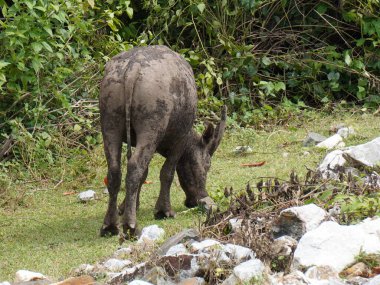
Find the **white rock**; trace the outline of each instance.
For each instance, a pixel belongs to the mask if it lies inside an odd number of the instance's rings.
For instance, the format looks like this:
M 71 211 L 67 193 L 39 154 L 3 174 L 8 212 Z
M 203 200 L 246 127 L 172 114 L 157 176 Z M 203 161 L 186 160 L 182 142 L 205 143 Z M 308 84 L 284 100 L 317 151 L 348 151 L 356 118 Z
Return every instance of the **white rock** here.
M 339 272 L 336 271 L 336 270 L 329 266 L 312 266 L 314 267 L 310 267 L 305 273 L 305 276 L 310 279 L 317 280 L 322 280 L 339 279 Z
M 346 159 L 343 156 L 343 151 L 341 150 L 334 150 L 326 155 L 326 156 L 322 162 L 319 166 L 317 170 L 321 173 L 323 178 L 326 179 L 333 178 L 331 179 L 336 179 L 340 176 L 338 174 L 339 168 L 343 167 L 346 163 Z
M 83 192 L 82 192 L 78 194 L 78 199 L 83 202 L 88 202 L 86 201 L 94 200 L 96 197 L 96 192 L 92 190 L 88 190 Z
M 328 154 L 318 168 L 318 171 L 322 173 L 322 177 L 325 179 L 331 178 L 336 179 L 339 177 L 338 172 L 342 167 L 353 166 L 358 166 L 356 165 L 372 167 L 380 163 L 380 137 L 379 137 L 367 143 L 355 146 L 348 147 L 341 150 L 336 150 Z
M 285 235 L 278 238 L 274 240 L 270 247 L 271 247 L 271 254 L 274 256 L 290 256 L 297 245 L 297 241 L 293 238 L 289 236 Z
M 289 274 L 285 275 L 282 274 L 284 273 L 278 273 L 272 276 L 270 276 L 271 284 L 272 285 L 308 285 L 310 284 L 304 274 L 300 271 L 294 271 Z
M 237 277 L 233 274 L 230 275 L 230 276 L 221 283 L 221 285 L 236 285 L 240 283 L 240 282 Z
M 343 138 L 338 134 L 336 134 L 332 136 L 321 142 L 316 145 L 316 147 L 330 149 L 338 147 L 342 147 L 345 146 L 341 143 L 343 143 Z
M 380 275 L 378 275 L 376 276 L 370 280 L 366 283 L 363 285 L 380 285 Z
M 238 265 L 233 269 L 233 273 L 235 277 L 237 277 L 240 282 L 243 282 L 248 281 L 255 278 L 259 279 L 262 278 L 265 270 L 265 267 L 261 260 L 257 259 L 252 259 Z
M 233 232 L 239 232 L 241 230 L 243 219 L 233 218 L 229 220 L 229 223 L 231 227 Z
M 350 135 L 356 134 L 355 133 L 355 132 L 353 128 L 351 127 L 345 127 L 338 129 L 337 134 L 339 134 L 342 138 L 346 138 Z
M 255 257 L 255 253 L 249 248 L 229 243 L 223 246 L 223 250 L 230 258 L 236 260 L 238 264 L 239 263 L 244 260 L 249 259 L 251 259 Z
M 103 191 L 103 194 L 109 194 L 108 188 L 106 186 Z
M 288 235 L 297 240 L 305 233 L 318 227 L 322 222 L 327 220 L 329 216 L 327 212 L 314 204 L 309 204 L 303 206 L 297 207 L 293 207 L 286 209 L 281 212 L 279 217 L 274 224 L 273 228 L 274 236 L 276 237 L 280 237 L 284 235 Z
M 283 152 L 282 156 L 285 158 L 286 158 L 290 155 L 289 152 Z
M 346 226 L 331 221 L 322 223 L 317 229 L 308 232 L 301 238 L 295 251 L 292 267 L 296 269 L 301 268 L 307 268 L 313 266 L 329 266 L 339 272 L 355 261 L 355 257 L 362 251 L 370 254 L 380 251 L 380 218 L 369 218 L 356 225 Z
M 19 270 L 16 272 L 15 281 L 16 282 L 24 282 L 33 281 L 37 280 L 46 279 L 46 278 L 43 274 L 26 270 Z
M 358 163 L 362 165 L 372 167 L 380 163 L 380 137 L 377 138 L 367 143 L 347 148 L 344 152 L 344 157 L 348 160 L 355 162 L 353 163 Z
M 155 285 L 153 284 L 152 283 L 140 280 L 132 280 L 134 281 L 127 283 L 130 285 Z
M 76 268 L 74 272 L 77 276 L 84 275 L 89 275 L 90 273 L 94 271 L 95 267 L 95 266 L 88 264 L 81 264 L 77 269 Z
M 186 247 L 183 243 L 182 243 L 175 245 L 170 248 L 169 249 L 165 255 L 166 256 L 176 256 L 182 254 L 187 254 L 189 253 Z
M 103 263 L 103 267 L 108 271 L 115 272 L 119 272 L 125 268 L 126 267 L 132 264 L 133 263 L 129 260 L 124 260 L 112 258 Z
M 249 153 L 253 153 L 253 150 L 251 146 L 237 146 L 234 151 L 236 154 Z
M 216 248 L 221 248 L 222 246 L 220 242 L 215 240 L 209 239 L 207 239 L 200 242 L 193 242 L 191 245 L 191 250 L 192 252 L 203 251 L 211 247 Z
M 194 277 L 195 275 L 198 271 L 200 267 L 198 263 L 197 258 L 195 255 L 191 260 L 190 263 L 190 269 L 186 270 L 181 270 L 179 275 L 181 280 Z
M 140 244 L 147 242 L 151 242 L 156 241 L 164 237 L 165 232 L 164 229 L 161 228 L 156 225 L 149 225 L 151 226 L 143 227 L 141 235 L 137 243 Z
M 126 247 L 121 247 L 123 248 L 120 248 L 114 252 L 113 256 L 116 258 L 122 259 L 126 257 L 127 256 L 129 256 L 132 252 L 132 248 L 130 247 L 124 248 Z
M 3 282 L 0 282 L 0 285 L 10 285 L 12 284 L 6 281 Z

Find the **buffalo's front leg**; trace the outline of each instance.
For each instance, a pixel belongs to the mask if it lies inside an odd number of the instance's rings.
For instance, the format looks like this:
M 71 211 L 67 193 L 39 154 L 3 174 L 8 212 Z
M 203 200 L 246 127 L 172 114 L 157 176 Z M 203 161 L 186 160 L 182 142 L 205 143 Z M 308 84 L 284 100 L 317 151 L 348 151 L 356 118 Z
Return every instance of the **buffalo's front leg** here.
M 176 162 L 168 158 L 164 163 L 160 172 L 160 183 L 161 185 L 160 192 L 155 208 L 155 219 L 161 219 L 175 216 L 175 212 L 171 209 L 170 196 L 170 187 L 172 183 L 174 177 Z
M 155 218 L 158 219 L 173 217 L 175 216 L 175 212 L 171 209 L 170 194 L 170 189 L 174 176 L 177 164 L 182 154 L 184 149 L 187 142 L 187 136 L 185 136 L 175 142 L 175 144 L 172 147 L 170 154 L 168 154 L 160 172 L 160 184 L 161 184 L 159 197 L 156 203 L 155 210 Z
M 104 136 L 104 148 L 108 166 L 108 172 L 107 176 L 108 180 L 108 185 L 109 197 L 108 208 L 104 220 L 103 225 L 100 230 L 100 236 L 114 235 L 118 235 L 118 227 L 117 202 L 117 198 L 120 187 L 121 181 L 121 168 L 120 163 L 122 142 L 119 133 L 110 132 Z

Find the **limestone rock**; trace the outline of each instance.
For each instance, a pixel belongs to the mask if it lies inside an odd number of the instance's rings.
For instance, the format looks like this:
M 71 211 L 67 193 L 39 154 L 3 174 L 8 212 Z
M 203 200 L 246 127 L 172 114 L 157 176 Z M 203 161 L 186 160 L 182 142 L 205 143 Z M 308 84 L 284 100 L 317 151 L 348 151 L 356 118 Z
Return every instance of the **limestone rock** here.
M 364 144 L 348 147 L 341 150 L 336 150 L 331 152 L 324 158 L 323 162 L 319 165 L 318 170 L 322 175 L 323 178 L 326 179 L 330 178 L 337 179 L 339 176 L 339 172 L 343 172 L 347 167 L 373 167 L 380 163 L 380 137 Z
M 120 248 L 114 252 L 113 257 L 116 258 L 120 259 L 124 259 L 128 257 L 129 257 L 132 252 L 132 251 L 131 247 L 126 247 L 128 248 L 123 247 L 121 248 Z
M 313 132 L 309 132 L 306 138 L 304 139 L 303 144 L 304 147 L 313 146 L 317 144 L 322 142 L 327 139 L 326 137 L 317 133 Z
M 198 240 L 200 235 L 198 231 L 194 229 L 186 229 L 181 232 L 171 237 L 164 242 L 160 247 L 157 253 L 164 256 L 171 247 L 184 242 L 191 239 L 196 240 Z
M 343 139 L 339 134 L 336 134 L 332 136 L 321 142 L 316 145 L 316 147 L 328 149 L 339 148 L 341 148 L 345 146 Z
M 21 282 L 34 281 L 38 280 L 47 279 L 43 274 L 26 270 L 19 270 L 17 272 L 16 271 L 15 282 Z
M 342 275 L 346 276 L 350 276 L 352 277 L 356 276 L 367 277 L 369 276 L 370 271 L 368 267 L 365 263 L 361 262 L 359 262 L 350 267 L 346 269 L 342 272 Z
M 277 274 L 274 276 L 270 276 L 271 281 L 271 285 L 308 285 L 310 284 L 304 274 L 300 271 L 294 271 L 286 275 L 281 274 Z
M 203 198 L 198 201 L 199 207 L 204 210 L 208 213 L 211 212 L 215 212 L 213 211 L 217 210 L 217 204 L 213 201 L 211 197 L 207 196 L 208 197 Z
M 141 280 L 132 280 L 134 281 L 127 283 L 130 285 L 155 285 L 153 284 L 152 283 Z
M 356 225 L 344 226 L 332 221 L 324 222 L 316 229 L 308 232 L 301 238 L 295 251 L 292 267 L 296 269 L 301 268 L 307 268 L 313 266 L 329 266 L 339 272 L 354 262 L 357 255 L 362 251 L 368 253 L 375 253 L 380 251 L 380 218 L 369 218 Z
M 89 285 L 96 284 L 96 283 L 93 277 L 85 275 L 85 276 L 76 277 L 72 277 L 64 280 L 60 282 L 52 284 L 53 285 Z
M 237 280 L 242 283 L 250 281 L 253 279 L 261 280 L 262 279 L 265 272 L 265 267 L 263 263 L 258 259 L 251 259 L 236 266 L 233 270 L 233 275 L 235 278 L 231 277 L 229 277 L 231 281 L 232 280 L 236 278 Z
M 221 248 L 222 246 L 222 244 L 218 241 L 210 239 L 207 239 L 200 242 L 195 242 L 191 244 L 191 252 L 201 252 L 207 250 L 207 249 L 212 247 L 215 248 Z
M 314 267 L 310 267 L 305 273 L 305 276 L 310 279 L 319 280 L 334 280 L 334 279 L 338 280 L 339 278 L 339 272 L 336 271 L 336 270 L 329 266 L 312 266 Z
M 82 202 L 87 202 L 91 200 L 94 200 L 96 197 L 96 192 L 92 190 L 88 190 L 83 192 L 82 192 L 78 194 L 78 199 Z
M 351 135 L 355 134 L 355 132 L 353 128 L 351 127 L 342 127 L 344 128 L 340 128 L 337 132 L 337 134 L 339 134 L 342 138 L 346 138 Z
M 186 247 L 183 243 L 181 243 L 176 245 L 175 245 L 170 248 L 165 255 L 166 256 L 174 256 L 182 254 L 188 254 L 189 252 Z
M 225 245 L 224 244 L 222 251 L 225 252 L 228 257 L 239 263 L 248 259 L 251 259 L 255 257 L 255 253 L 249 248 L 229 243 Z
M 326 155 L 326 156 L 322 162 L 319 166 L 317 170 L 319 172 L 322 174 L 322 178 L 327 179 L 338 179 L 339 177 L 339 172 L 344 168 L 342 167 L 346 164 L 346 160 L 343 156 L 343 151 L 341 150 L 334 150 Z
M 165 271 L 162 267 L 156 266 L 155 266 L 146 273 L 142 279 L 145 281 L 152 282 L 150 283 L 157 284 L 162 284 L 162 285 L 170 283 L 168 280 L 166 280 L 167 275 Z
M 231 226 L 232 232 L 239 232 L 241 230 L 243 219 L 233 218 L 229 220 L 229 225 Z
M 363 285 L 379 285 L 380 283 L 380 275 L 378 275 L 376 276 L 370 280 L 366 283 Z
M 142 230 L 142 232 L 137 242 L 138 244 L 155 242 L 163 237 L 165 233 L 164 229 L 161 228 L 156 225 L 149 225 L 151 226 L 144 227 Z
M 297 245 L 297 241 L 293 238 L 285 235 L 275 239 L 271 245 L 271 252 L 273 256 L 278 256 L 276 257 L 283 256 L 290 256 L 295 249 Z
M 277 238 L 286 235 L 298 240 L 303 236 L 303 234 L 318 227 L 321 223 L 329 218 L 329 216 L 327 212 L 314 204 L 309 204 L 304 206 L 296 207 L 292 207 L 281 211 L 279 218 L 275 222 L 272 230 L 275 238 Z
M 96 268 L 92 265 L 88 264 L 81 264 L 78 268 L 74 270 L 74 274 L 77 276 L 84 275 L 88 275 L 94 271 L 95 269 Z
M 188 278 L 181 281 L 178 285 L 205 285 L 207 284 L 205 280 L 206 279 L 204 279 L 200 277 L 195 277 L 191 278 Z
M 109 259 L 103 263 L 103 267 L 108 271 L 115 272 L 119 272 L 121 271 L 128 266 L 132 264 L 133 263 L 129 260 L 124 260 L 112 258 L 110 259 Z
M 372 167 L 376 165 L 380 162 L 380 137 L 364 144 L 354 146 L 347 148 L 344 152 L 344 158 L 352 163 L 353 165 L 358 164 L 363 166 L 367 166 Z
M 3 282 L 0 282 L 0 285 L 10 285 L 12 284 L 6 281 Z

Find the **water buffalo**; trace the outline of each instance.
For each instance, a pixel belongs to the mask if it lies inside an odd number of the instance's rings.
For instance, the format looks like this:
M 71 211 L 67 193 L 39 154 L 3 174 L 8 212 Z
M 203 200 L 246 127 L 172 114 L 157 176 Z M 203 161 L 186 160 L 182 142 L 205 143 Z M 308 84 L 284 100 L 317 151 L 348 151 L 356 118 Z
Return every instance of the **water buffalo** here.
M 202 135 L 198 135 L 192 128 L 196 116 L 197 94 L 193 71 L 185 59 L 165 46 L 149 46 L 131 49 L 112 58 L 106 65 L 105 74 L 100 86 L 100 111 L 101 127 L 104 143 L 104 149 L 108 166 L 108 179 L 109 201 L 108 207 L 100 233 L 102 236 L 110 234 L 114 235 L 118 233 L 117 212 L 117 197 L 121 182 L 121 161 L 122 143 L 126 142 L 128 146 L 127 153 L 126 198 L 119 208 L 122 219 L 123 233 L 130 235 L 134 235 L 136 228 L 136 214 L 141 186 L 147 177 L 149 164 L 156 151 L 166 158 L 160 173 L 160 193 L 155 208 L 155 218 L 174 217 L 170 202 L 170 187 L 176 170 L 181 185 L 186 195 L 185 206 L 190 207 L 196 206 L 199 200 L 208 196 L 205 187 L 207 173 L 210 167 L 210 159 L 217 148 L 224 133 L 226 122 L 226 107 L 222 111 L 221 120 L 215 129 L 212 123 L 208 125 Z M 131 146 L 136 146 L 132 154 Z

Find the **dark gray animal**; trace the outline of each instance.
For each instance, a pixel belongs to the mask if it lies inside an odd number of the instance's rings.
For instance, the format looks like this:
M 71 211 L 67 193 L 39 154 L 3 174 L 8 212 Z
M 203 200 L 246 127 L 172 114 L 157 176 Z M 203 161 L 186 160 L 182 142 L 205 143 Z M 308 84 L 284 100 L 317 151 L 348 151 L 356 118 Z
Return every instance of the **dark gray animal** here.
M 217 148 L 224 133 L 226 121 L 226 107 L 222 112 L 222 119 L 215 129 L 210 123 L 201 137 L 192 128 L 196 113 L 197 99 L 196 87 L 193 72 L 190 66 L 181 56 L 164 46 L 149 46 L 134 49 L 120 54 L 114 57 L 107 63 L 100 90 L 100 114 L 105 153 L 108 165 L 108 179 L 109 201 L 108 208 L 100 234 L 104 236 L 110 234 L 114 235 L 118 233 L 117 213 L 117 197 L 121 182 L 121 161 L 122 143 L 126 142 L 128 146 L 127 156 L 126 197 L 119 209 L 122 219 L 123 232 L 128 235 L 134 235 L 136 228 L 136 209 L 138 205 L 140 189 L 148 174 L 148 166 L 155 152 L 157 152 L 166 158 L 160 173 L 160 193 L 155 208 L 155 218 L 174 217 L 170 202 L 170 187 L 176 170 L 181 185 L 186 195 L 185 206 L 190 207 L 196 206 L 199 200 L 208 196 L 205 187 L 207 173 L 210 167 L 210 159 Z M 136 147 L 132 154 L 131 145 Z

